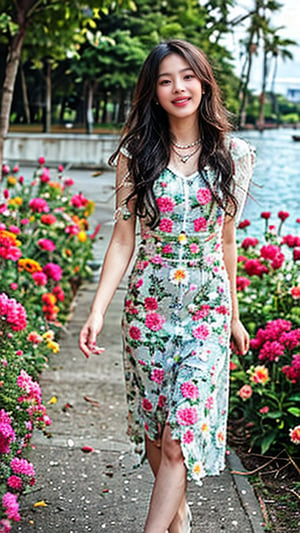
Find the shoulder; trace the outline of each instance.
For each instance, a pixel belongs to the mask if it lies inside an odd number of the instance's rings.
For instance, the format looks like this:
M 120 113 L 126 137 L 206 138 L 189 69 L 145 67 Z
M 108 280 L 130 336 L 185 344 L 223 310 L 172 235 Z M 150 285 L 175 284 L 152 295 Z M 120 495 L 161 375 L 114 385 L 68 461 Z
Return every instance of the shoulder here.
M 233 136 L 228 139 L 229 145 L 229 149 L 232 157 L 234 161 L 236 161 L 242 158 L 247 158 L 254 159 L 255 155 L 255 149 L 253 145 L 252 145 L 247 141 L 241 138 L 236 136 Z

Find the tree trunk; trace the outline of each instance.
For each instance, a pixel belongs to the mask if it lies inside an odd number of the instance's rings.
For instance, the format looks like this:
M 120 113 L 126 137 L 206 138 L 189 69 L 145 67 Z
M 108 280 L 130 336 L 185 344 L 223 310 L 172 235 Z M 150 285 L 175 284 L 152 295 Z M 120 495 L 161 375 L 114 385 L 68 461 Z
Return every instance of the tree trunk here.
M 103 108 L 102 112 L 101 121 L 102 124 L 107 122 L 107 112 L 108 96 L 106 90 L 103 97 Z
M 30 119 L 30 110 L 29 105 L 27 88 L 25 75 L 24 72 L 23 66 L 24 65 L 20 64 L 20 68 L 21 82 L 23 99 L 24 111 L 25 118 L 27 124 L 30 124 L 31 120 Z
M 93 133 L 93 122 L 94 124 L 93 115 L 93 102 L 94 88 L 94 84 L 90 81 L 88 82 L 87 93 L 86 116 L 86 131 L 89 135 Z
M 50 133 L 51 129 L 51 95 L 51 82 L 52 84 L 51 75 L 52 70 L 51 65 L 51 63 L 47 60 L 46 59 L 45 76 L 45 85 L 46 89 L 45 94 L 45 102 L 44 123 L 43 132 L 46 133 Z
M 265 119 L 264 115 L 265 103 L 266 87 L 268 72 L 267 57 L 267 53 L 268 52 L 264 51 L 263 64 L 262 88 L 260 96 L 260 107 L 258 123 L 257 123 L 259 131 L 263 131 L 265 126 Z
M 2 94 L 0 116 L 0 182 L 2 178 L 3 155 L 4 145 L 4 141 L 7 135 L 9 127 L 9 119 L 13 96 L 15 82 L 20 60 L 21 52 L 22 47 L 25 35 L 25 27 L 23 26 L 13 37 L 10 44 L 6 64 L 5 76 L 3 85 Z
M 245 127 L 246 121 L 246 110 L 248 99 L 248 87 L 250 79 L 250 75 L 252 67 L 252 60 L 253 56 L 252 45 L 249 46 L 248 66 L 244 84 L 242 90 L 242 99 L 239 114 L 239 125 L 241 128 Z

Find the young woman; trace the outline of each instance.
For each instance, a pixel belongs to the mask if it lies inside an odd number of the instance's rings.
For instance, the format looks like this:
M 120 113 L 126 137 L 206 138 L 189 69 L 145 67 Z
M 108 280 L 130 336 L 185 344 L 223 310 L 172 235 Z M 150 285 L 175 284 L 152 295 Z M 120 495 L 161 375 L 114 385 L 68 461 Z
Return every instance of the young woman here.
M 146 454 L 156 479 L 154 485 L 144 533 L 185 533 L 191 531 L 191 514 L 185 498 L 187 479 L 192 479 L 200 485 L 202 477 L 219 474 L 224 467 L 229 371 L 229 342 L 231 337 L 240 353 L 248 352 L 249 337 L 240 321 L 236 293 L 236 255 L 235 226 L 244 204 L 252 171 L 252 152 L 247 143 L 237 138 L 229 138 L 230 127 L 210 65 L 202 51 L 185 41 L 171 40 L 156 47 L 145 61 L 137 83 L 134 103 L 119 146 L 111 161 L 117 160 L 116 189 L 116 222 L 89 317 L 80 334 L 80 347 L 87 357 L 97 350 L 96 339 L 102 328 L 105 312 L 134 254 L 136 219 L 140 221 L 141 237 L 125 300 L 122 325 L 124 344 L 125 373 L 129 414 L 128 434 L 139 449 L 145 444 Z

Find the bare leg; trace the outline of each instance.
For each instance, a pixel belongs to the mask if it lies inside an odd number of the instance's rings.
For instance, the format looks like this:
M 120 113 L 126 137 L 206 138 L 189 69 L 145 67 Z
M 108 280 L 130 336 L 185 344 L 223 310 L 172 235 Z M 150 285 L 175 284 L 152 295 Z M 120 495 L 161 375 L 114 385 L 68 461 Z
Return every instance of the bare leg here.
M 149 509 L 144 531 L 144 533 L 164 533 L 168 529 L 181 505 L 185 496 L 186 484 L 186 470 L 179 442 L 171 438 L 171 431 L 169 426 L 167 425 L 164 430 L 161 449 L 161 457 L 153 490 Z M 154 468 L 158 465 L 157 453 L 153 464 Z M 177 532 L 174 528 L 174 532 L 179 533 L 180 529 L 178 527 Z
M 161 460 L 161 440 L 155 441 L 150 440 L 147 436 L 145 436 L 146 450 L 147 458 L 153 473 L 156 478 L 158 472 Z M 186 511 L 186 498 L 184 493 L 184 495 L 174 518 L 168 529 L 168 533 L 181 533 L 182 529 L 182 524 L 185 517 Z

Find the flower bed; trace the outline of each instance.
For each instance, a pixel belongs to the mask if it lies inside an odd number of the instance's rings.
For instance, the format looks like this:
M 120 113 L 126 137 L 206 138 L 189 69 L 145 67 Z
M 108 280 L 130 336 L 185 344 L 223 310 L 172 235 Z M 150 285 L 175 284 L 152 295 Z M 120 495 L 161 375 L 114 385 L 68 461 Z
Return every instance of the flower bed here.
M 259 450 L 263 455 L 268 451 L 278 451 L 285 449 L 290 458 L 299 451 L 300 437 L 300 395 L 299 391 L 300 373 L 300 236 L 290 234 L 281 236 L 284 222 L 290 214 L 282 210 L 278 213 L 279 223 L 277 228 L 273 225 L 269 225 L 270 212 L 262 212 L 260 217 L 266 221 L 262 239 L 246 235 L 241 241 L 239 248 L 237 285 L 241 319 L 251 335 L 250 349 L 246 357 L 233 352 L 231 363 L 230 429 L 234 428 L 248 444 L 249 449 Z M 240 223 L 240 229 L 247 232 L 251 222 L 245 220 Z
M 5 179 L 1 186 L 3 200 L 0 206 L 0 258 L 1 268 L 0 291 L 0 451 L 1 458 L 0 475 L 0 497 L 2 501 L 0 533 L 10 532 L 11 521 L 19 521 L 18 494 L 34 483 L 35 474 L 33 465 L 24 457 L 24 452 L 29 445 L 34 427 L 46 432 L 51 420 L 43 403 L 41 390 L 38 380 L 39 374 L 47 364 L 49 353 L 59 353 L 58 332 L 68 318 L 73 297 L 82 280 L 91 274 L 87 263 L 92 257 L 92 240 L 97 232 L 89 236 L 87 219 L 95 205 L 81 194 L 71 194 L 73 180 L 65 177 L 63 167 L 58 168 L 57 177 L 53 180 L 43 158 L 40 158 L 38 167 L 30 184 L 20 175 L 18 167 L 11 169 L 4 164 Z

